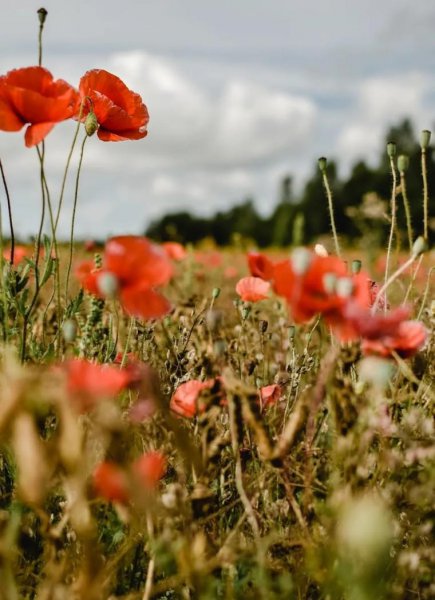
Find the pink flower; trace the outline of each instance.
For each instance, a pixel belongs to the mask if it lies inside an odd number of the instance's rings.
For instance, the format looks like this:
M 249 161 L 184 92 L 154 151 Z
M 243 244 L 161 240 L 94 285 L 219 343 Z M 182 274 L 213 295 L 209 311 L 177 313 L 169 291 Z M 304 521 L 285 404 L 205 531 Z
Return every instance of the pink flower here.
M 209 389 L 214 385 L 214 380 L 201 381 L 197 380 L 191 380 L 179 385 L 172 397 L 170 403 L 170 407 L 172 411 L 186 418 L 193 418 L 198 412 L 202 412 L 205 408 L 198 402 L 201 392 L 205 389 Z
M 263 386 L 260 390 L 260 395 L 262 407 L 265 408 L 276 404 L 280 400 L 282 392 L 281 386 L 277 384 L 272 384 L 267 386 Z
M 239 280 L 236 286 L 236 291 L 243 301 L 248 302 L 257 302 L 268 298 L 268 296 L 270 289 L 270 283 L 257 277 L 246 277 Z

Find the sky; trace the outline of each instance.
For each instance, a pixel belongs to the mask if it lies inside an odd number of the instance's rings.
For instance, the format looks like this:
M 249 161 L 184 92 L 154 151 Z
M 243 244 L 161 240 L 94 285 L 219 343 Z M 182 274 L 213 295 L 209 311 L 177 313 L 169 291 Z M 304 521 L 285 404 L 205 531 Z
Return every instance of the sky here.
M 103 68 L 117 75 L 133 90 L 140 93 L 150 113 L 149 134 L 144 140 L 104 144 L 95 136 L 87 142 L 80 184 L 76 231 L 80 238 L 97 238 L 117 234 L 142 234 L 151 221 L 167 213 L 186 209 L 206 216 L 253 196 L 260 213 L 269 214 L 278 200 L 280 179 L 291 173 L 297 190 L 311 173 L 319 155 L 338 160 L 343 175 L 358 158 L 376 162 L 387 128 L 408 115 L 418 132 L 435 124 L 435 1 L 429 0 L 126 0 L 46 0 L 44 5 L 48 12 L 43 41 L 43 64 L 57 77 L 77 87 L 81 76 L 89 69 Z M 15 229 L 22 238 L 36 232 L 41 211 L 37 151 L 24 147 L 23 132 L 0 134 L 0 152 L 12 197 Z M 37 14 L 42 0 L 1 0 L 0 35 L 0 73 L 37 63 Z M 73 121 L 57 125 L 46 141 L 47 176 L 53 203 L 57 202 L 63 170 L 74 133 Z M 68 236 L 78 155 L 76 151 L 68 181 L 59 233 Z M 5 222 L 4 192 L 0 188 L 0 202 Z

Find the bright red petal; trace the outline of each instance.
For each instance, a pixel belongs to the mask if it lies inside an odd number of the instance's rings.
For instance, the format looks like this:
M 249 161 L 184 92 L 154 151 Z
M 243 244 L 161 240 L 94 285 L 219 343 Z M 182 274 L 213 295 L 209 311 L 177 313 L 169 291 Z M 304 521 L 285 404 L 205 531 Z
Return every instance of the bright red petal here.
M 252 276 L 260 278 L 266 280 L 272 280 L 274 273 L 274 265 L 272 261 L 266 256 L 262 254 L 255 252 L 251 252 L 247 254 L 249 270 Z
M 169 313 L 171 309 L 171 305 L 165 297 L 152 289 L 140 284 L 133 285 L 123 288 L 120 295 L 123 308 L 127 314 L 145 320 L 159 318 Z
M 27 127 L 25 135 L 25 143 L 26 147 L 32 147 L 39 144 L 48 134 L 52 130 L 56 123 L 38 123 L 40 124 L 31 125 Z
M 105 248 L 105 268 L 113 273 L 121 280 L 121 284 L 138 283 L 151 287 L 163 285 L 168 282 L 173 273 L 173 266 L 163 250 L 156 245 L 151 243 L 147 238 L 138 236 L 117 236 L 108 241 Z
M 154 488 L 162 477 L 165 475 L 167 462 L 164 455 L 157 451 L 144 453 L 139 459 L 137 459 L 133 465 L 133 470 L 145 488 Z
M 110 462 L 102 462 L 95 467 L 92 477 L 94 489 L 98 495 L 110 501 L 117 501 L 125 504 L 128 500 L 128 488 L 126 476 L 122 469 L 115 464 Z
M 1 97 L 1 84 L 0 87 L 0 130 L 5 131 L 19 131 L 23 127 L 25 123 L 19 115 L 17 115 L 7 100 Z

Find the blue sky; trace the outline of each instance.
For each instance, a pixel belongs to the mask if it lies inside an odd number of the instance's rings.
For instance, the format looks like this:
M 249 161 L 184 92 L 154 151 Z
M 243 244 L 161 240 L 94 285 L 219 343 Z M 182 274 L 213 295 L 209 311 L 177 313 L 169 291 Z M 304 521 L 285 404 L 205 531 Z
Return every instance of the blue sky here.
M 354 2 L 339 0 L 225 0 L 126 0 L 122 3 L 111 0 L 50 0 L 44 4 L 49 12 L 44 35 L 44 63 L 56 77 L 77 85 L 81 75 L 90 68 L 104 68 L 120 76 L 130 87 L 141 94 L 150 111 L 149 137 L 137 142 L 105 144 L 94 137 L 86 148 L 76 230 L 83 238 L 120 233 L 142 233 L 149 221 L 167 212 L 186 208 L 205 215 L 228 207 L 248 196 L 254 196 L 259 209 L 266 214 L 277 200 L 279 179 L 288 172 L 295 176 L 296 185 L 301 185 L 319 155 L 337 158 L 344 172 L 356 158 L 376 159 L 386 128 L 408 114 L 418 129 L 429 128 L 434 123 L 435 77 L 435 3 L 431 0 L 369 0 Z M 0 133 L 0 153 L 6 170 L 14 205 L 16 228 L 23 237 L 35 231 L 39 213 L 37 153 L 24 147 L 22 134 Z M 36 63 L 37 0 L 3 0 L 0 24 L 0 72 Z M 63 123 L 47 139 L 47 164 L 53 198 L 57 198 L 60 178 L 73 132 L 73 123 Z M 73 185 L 68 186 L 65 217 L 61 222 L 61 233 L 67 233 Z

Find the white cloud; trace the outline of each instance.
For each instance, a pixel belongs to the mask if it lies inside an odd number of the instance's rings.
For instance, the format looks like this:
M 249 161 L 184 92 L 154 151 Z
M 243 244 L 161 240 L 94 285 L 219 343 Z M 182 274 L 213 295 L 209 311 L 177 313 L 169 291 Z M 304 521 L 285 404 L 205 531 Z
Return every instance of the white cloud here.
M 55 74 L 77 84 L 81 72 L 95 66 L 114 72 L 132 89 L 141 94 L 150 111 L 149 136 L 142 141 L 111 144 L 101 143 L 96 136 L 87 142 L 80 185 L 78 214 L 76 231 L 80 235 L 103 235 L 108 232 L 142 232 L 148 221 L 169 210 L 190 209 L 207 214 L 230 205 L 249 195 L 262 195 L 263 203 L 269 206 L 271 196 L 275 199 L 277 165 L 299 157 L 310 145 L 318 109 L 308 97 L 294 95 L 282 89 L 232 75 L 222 81 L 216 93 L 199 79 L 192 76 L 174 61 L 141 51 L 109 55 L 81 57 L 80 64 L 71 57 L 65 60 L 60 57 L 53 59 L 51 68 Z M 15 195 L 15 205 L 20 234 L 24 235 L 34 232 L 37 226 L 39 200 L 36 153 L 24 148 L 22 134 L 0 134 L 0 152 L 8 156 L 8 172 Z M 70 122 L 59 124 L 47 139 L 47 168 L 55 203 L 75 124 Z M 65 199 L 65 216 L 61 219 L 59 230 L 62 235 L 67 236 L 78 156 L 78 146 L 71 167 Z M 32 186 L 27 173 L 32 173 Z M 37 207 L 29 212 L 29 206 Z
M 381 77 L 371 78 L 361 82 L 357 89 L 354 107 L 337 140 L 337 154 L 342 157 L 347 166 L 357 158 L 366 157 L 372 159 L 379 156 L 384 135 L 387 128 L 405 117 L 409 117 L 417 124 L 421 124 L 422 128 L 427 127 L 430 116 L 427 96 L 429 91 L 434 89 L 434 80 L 420 73 L 415 72 L 392 77 Z
M 159 165 L 189 165 L 198 168 L 205 166 L 216 169 L 223 166 L 232 168 L 260 161 L 269 161 L 285 150 L 290 155 L 300 151 L 300 146 L 306 144 L 315 121 L 316 107 L 310 99 L 242 80 L 231 80 L 224 82 L 220 93 L 215 95 L 202 88 L 168 61 L 148 53 L 138 51 L 114 55 L 110 61 L 115 72 L 121 72 L 131 87 L 141 93 L 150 111 L 149 138 L 149 159 Z

